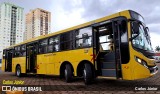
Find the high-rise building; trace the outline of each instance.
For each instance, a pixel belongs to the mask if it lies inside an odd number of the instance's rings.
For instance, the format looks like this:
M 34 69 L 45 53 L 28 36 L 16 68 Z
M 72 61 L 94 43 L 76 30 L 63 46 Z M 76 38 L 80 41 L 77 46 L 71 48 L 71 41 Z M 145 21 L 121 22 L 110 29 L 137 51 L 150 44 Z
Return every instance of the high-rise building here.
M 23 10 L 24 10 L 23 8 L 13 4 L 4 2 L 0 4 L 0 60 L 2 57 L 2 51 L 5 47 L 13 45 L 19 43 L 23 41 L 23 31 L 24 27 Z
M 32 10 L 28 13 L 26 15 L 26 29 L 24 35 L 25 38 L 23 39 L 26 40 L 42 35 L 44 35 L 50 33 L 51 16 L 51 13 L 48 11 L 38 8 L 34 10 Z

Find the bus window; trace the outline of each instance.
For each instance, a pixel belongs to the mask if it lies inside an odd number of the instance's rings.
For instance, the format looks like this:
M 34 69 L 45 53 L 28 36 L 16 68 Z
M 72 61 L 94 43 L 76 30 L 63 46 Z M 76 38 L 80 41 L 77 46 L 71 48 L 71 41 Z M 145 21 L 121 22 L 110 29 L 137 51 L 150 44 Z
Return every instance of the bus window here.
M 83 28 L 81 29 L 76 31 L 76 48 L 88 47 L 91 46 L 92 42 L 92 36 L 91 38 L 92 34 L 92 28 L 90 27 L 85 27 L 87 28 Z
M 16 47 L 15 48 L 14 57 L 17 57 L 21 56 L 20 50 L 20 46 Z
M 39 53 L 42 54 L 47 52 L 47 50 L 48 40 L 46 38 L 45 40 L 41 40 L 39 46 Z
M 109 35 L 103 35 L 105 36 L 101 36 L 99 37 L 99 41 L 101 44 L 102 50 L 110 50 L 110 43 L 111 39 L 110 39 Z
M 22 56 L 26 56 L 26 45 L 22 45 L 21 48 L 21 54 Z
M 113 24 L 109 23 L 108 24 L 100 26 L 98 29 L 99 31 L 99 39 L 100 47 L 100 51 L 106 50 L 110 51 L 108 50 L 113 51 L 113 34 L 112 25 Z
M 73 49 L 73 45 L 72 41 L 73 43 L 72 39 L 73 35 L 72 37 L 72 32 L 68 32 L 68 33 L 61 34 L 60 39 L 60 48 L 63 52 L 63 50 L 68 50 Z
M 48 52 L 52 52 L 59 51 L 59 36 L 55 36 L 57 37 L 53 37 L 49 39 L 49 41 Z

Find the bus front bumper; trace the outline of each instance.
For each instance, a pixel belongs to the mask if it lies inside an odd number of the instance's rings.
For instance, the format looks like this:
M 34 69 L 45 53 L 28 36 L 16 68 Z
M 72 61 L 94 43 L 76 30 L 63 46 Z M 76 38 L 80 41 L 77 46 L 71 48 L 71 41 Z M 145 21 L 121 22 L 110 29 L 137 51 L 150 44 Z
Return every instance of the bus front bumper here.
M 150 70 L 151 76 L 155 75 L 158 71 L 158 67 L 156 66 L 152 67 L 147 68 Z

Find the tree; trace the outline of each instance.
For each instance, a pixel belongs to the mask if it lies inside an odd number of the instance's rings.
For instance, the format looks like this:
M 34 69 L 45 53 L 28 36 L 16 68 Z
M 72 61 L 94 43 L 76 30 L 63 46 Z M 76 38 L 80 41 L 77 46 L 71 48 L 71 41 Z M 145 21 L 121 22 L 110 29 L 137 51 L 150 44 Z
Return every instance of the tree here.
M 155 49 L 158 53 L 160 50 L 160 46 L 156 46 Z

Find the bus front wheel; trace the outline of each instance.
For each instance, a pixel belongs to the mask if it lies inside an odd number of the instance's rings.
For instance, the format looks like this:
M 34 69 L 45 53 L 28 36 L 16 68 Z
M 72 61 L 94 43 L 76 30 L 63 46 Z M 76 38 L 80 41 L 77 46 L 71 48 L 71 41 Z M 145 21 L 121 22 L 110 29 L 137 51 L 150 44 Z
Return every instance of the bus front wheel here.
M 92 78 L 93 80 L 92 75 L 92 69 L 90 65 L 91 64 L 86 63 L 85 65 L 84 63 L 83 76 L 85 84 L 91 84 Z
M 65 68 L 66 67 L 64 71 L 65 77 L 65 81 L 67 82 L 71 82 L 73 78 L 73 75 L 71 65 L 67 64 L 66 64 Z
M 16 76 L 19 77 L 21 76 L 21 68 L 22 67 L 18 66 L 16 68 Z

